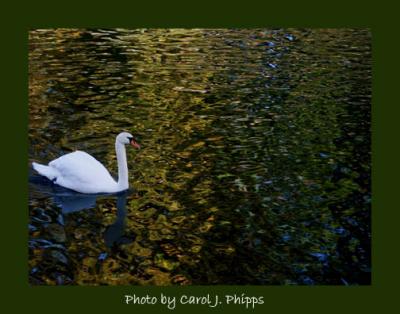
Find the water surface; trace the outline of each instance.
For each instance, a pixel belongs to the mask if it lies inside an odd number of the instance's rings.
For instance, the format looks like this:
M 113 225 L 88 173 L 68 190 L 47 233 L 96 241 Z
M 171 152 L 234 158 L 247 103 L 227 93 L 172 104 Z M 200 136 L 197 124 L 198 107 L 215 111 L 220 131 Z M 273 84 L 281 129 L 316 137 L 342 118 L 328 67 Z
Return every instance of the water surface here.
M 29 160 L 45 163 L 61 155 L 78 149 L 88 152 L 104 164 L 113 175 L 117 173 L 114 145 L 115 136 L 123 130 L 134 133 L 143 148 L 139 151 L 127 149 L 131 191 L 121 195 L 82 196 L 50 185 L 42 180 L 30 169 L 29 226 L 29 281 L 35 285 L 164 285 L 232 284 L 277 285 L 287 284 L 312 285 L 370 284 L 371 261 L 370 190 L 371 35 L 368 30 L 336 29 L 138 29 L 51 29 L 31 31 L 29 35 Z

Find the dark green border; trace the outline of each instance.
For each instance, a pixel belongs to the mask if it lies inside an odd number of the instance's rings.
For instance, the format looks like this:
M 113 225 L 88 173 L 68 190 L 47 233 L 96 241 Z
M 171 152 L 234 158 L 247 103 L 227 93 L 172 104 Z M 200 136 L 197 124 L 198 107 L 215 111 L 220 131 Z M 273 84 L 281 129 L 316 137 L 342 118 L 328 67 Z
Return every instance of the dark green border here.
M 289 2 L 245 1 L 236 4 L 232 1 L 151 1 L 147 2 L 121 1 L 104 2 L 109 6 L 102 6 L 100 1 L 70 1 L 62 3 L 53 0 L 39 3 L 35 1 L 2 5 L 1 38 L 2 86 L 1 103 L 1 150 L 3 204 L 1 210 L 1 276 L 2 290 L 0 307 L 18 312 L 41 313 L 69 313 L 73 312 L 108 313 L 124 312 L 131 313 L 172 312 L 164 307 L 123 305 L 123 294 L 158 295 L 162 292 L 169 295 L 195 294 L 200 295 L 206 293 L 222 295 L 232 293 L 264 296 L 265 304 L 250 312 L 269 313 L 296 313 L 300 311 L 307 313 L 369 313 L 392 308 L 396 300 L 395 296 L 398 274 L 396 257 L 398 245 L 395 239 L 399 215 L 393 195 L 398 184 L 394 166 L 398 160 L 397 141 L 393 136 L 397 130 L 398 105 L 395 95 L 398 76 L 395 70 L 398 65 L 398 36 L 395 23 L 398 10 L 389 6 L 383 0 L 372 4 L 357 1 L 313 2 L 297 1 Z M 27 283 L 27 233 L 26 229 L 27 217 L 27 106 L 28 102 L 27 33 L 31 28 L 64 27 L 100 27 L 319 27 L 366 27 L 372 29 L 374 66 L 373 73 L 373 282 L 372 286 L 356 287 L 203 287 L 30 287 Z M 217 312 L 236 313 L 247 312 L 243 306 L 222 306 L 215 309 L 192 306 L 178 308 L 172 313 L 197 312 Z

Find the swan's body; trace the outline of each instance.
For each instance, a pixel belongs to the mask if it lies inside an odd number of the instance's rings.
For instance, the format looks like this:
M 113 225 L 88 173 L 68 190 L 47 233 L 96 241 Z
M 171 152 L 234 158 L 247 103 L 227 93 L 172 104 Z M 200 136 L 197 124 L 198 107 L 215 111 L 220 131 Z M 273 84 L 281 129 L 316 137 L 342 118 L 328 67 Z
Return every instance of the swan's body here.
M 47 166 L 33 162 L 32 166 L 38 173 L 59 185 L 81 193 L 89 194 L 100 193 L 115 193 L 129 189 L 128 176 L 128 170 L 126 157 L 125 144 L 130 144 L 136 148 L 140 147 L 133 138 L 132 135 L 126 132 L 121 132 L 116 139 L 115 146 L 118 164 L 118 182 L 114 180 L 106 168 L 100 162 L 90 155 L 85 152 L 77 151 L 64 155 L 52 161 Z
M 113 179 L 108 171 L 100 162 L 90 155 L 85 152 L 80 151 L 76 151 L 62 156 L 52 161 L 46 166 L 35 163 L 32 163 L 34 169 L 40 174 L 47 177 L 48 179 L 61 186 L 83 193 L 110 193 L 119 191 L 117 182 Z

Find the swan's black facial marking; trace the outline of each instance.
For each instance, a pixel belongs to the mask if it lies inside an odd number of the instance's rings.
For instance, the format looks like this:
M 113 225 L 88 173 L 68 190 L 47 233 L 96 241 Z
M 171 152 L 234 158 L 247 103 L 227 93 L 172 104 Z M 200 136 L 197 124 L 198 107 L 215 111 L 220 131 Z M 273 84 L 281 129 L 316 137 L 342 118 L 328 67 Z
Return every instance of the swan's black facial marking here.
M 139 149 L 140 149 L 140 145 L 139 145 L 134 137 L 127 137 L 127 138 L 129 141 L 130 145 L 131 145 L 136 148 Z
M 129 143 L 136 142 L 137 142 L 135 138 L 133 137 L 127 137 L 127 138 L 129 142 Z

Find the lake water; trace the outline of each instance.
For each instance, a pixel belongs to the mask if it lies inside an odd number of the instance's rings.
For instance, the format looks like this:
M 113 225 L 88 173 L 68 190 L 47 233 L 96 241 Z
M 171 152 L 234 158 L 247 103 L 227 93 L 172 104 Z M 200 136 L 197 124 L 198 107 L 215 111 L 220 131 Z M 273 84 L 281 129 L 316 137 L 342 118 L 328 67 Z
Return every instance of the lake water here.
M 142 150 L 127 149 L 130 191 L 121 195 L 81 196 L 53 185 L 39 177 L 29 166 L 29 280 L 32 285 L 289 285 L 341 285 L 370 284 L 371 278 L 371 32 L 363 29 L 89 29 L 49 29 L 29 31 L 29 161 L 47 163 L 58 156 L 78 149 L 86 151 L 103 163 L 112 174 L 117 173 L 114 143 L 116 134 L 124 130 L 135 134 Z

